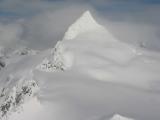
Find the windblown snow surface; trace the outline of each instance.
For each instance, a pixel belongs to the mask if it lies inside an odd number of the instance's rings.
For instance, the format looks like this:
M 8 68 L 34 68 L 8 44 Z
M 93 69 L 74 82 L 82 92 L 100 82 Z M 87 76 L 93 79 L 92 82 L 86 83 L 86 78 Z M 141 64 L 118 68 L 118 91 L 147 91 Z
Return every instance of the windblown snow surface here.
M 118 40 L 105 28 L 97 23 L 93 18 L 89 11 L 87 11 L 73 24 L 69 28 L 65 34 L 63 40 L 59 41 L 56 46 L 47 50 L 39 52 L 35 52 L 34 50 L 26 49 L 20 49 L 9 55 L 1 55 L 1 58 L 6 66 L 0 65 L 1 70 L 0 75 L 0 120 L 160 120 L 160 53 L 151 51 L 144 48 L 139 48 L 130 44 L 124 43 Z

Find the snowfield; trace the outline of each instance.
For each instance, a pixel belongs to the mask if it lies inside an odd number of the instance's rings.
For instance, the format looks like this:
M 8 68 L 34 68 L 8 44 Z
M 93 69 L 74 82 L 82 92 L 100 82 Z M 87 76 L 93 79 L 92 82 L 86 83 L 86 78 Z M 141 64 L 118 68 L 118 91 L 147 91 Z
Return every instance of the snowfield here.
M 27 48 L 22 48 L 13 52 L 8 55 L 4 55 L 0 52 L 0 98 L 0 120 L 160 120 L 160 87 L 160 53 L 152 51 L 122 42 L 115 38 L 107 29 L 96 22 L 89 11 L 86 11 L 75 23 L 70 26 L 61 41 L 57 42 L 56 46 L 47 50 L 41 51 L 38 52 Z M 5 62 L 1 62 L 2 57 Z M 2 65 L 6 62 L 5 66 Z

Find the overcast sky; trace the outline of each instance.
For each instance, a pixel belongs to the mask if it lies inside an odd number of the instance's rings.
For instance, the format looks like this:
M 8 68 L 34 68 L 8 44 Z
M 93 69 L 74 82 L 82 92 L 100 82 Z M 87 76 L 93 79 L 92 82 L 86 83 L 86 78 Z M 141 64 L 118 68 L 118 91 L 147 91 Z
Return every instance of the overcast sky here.
M 139 42 L 144 41 L 149 48 L 160 49 L 160 14 L 160 0 L 0 0 L 0 45 L 2 46 L 4 45 L 13 46 L 13 44 L 21 44 L 37 49 L 45 49 L 51 47 L 55 45 L 56 41 L 62 39 L 64 33 L 71 24 L 86 10 L 90 10 L 94 17 L 99 23 L 103 25 L 119 39 L 123 41 L 128 41 L 135 44 Z

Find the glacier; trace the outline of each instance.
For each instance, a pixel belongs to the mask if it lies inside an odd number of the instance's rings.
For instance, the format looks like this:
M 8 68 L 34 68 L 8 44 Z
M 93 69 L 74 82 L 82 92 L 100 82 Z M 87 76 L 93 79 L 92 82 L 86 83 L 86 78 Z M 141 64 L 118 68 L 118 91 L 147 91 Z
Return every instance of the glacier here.
M 82 16 L 71 25 L 66 32 L 62 40 L 58 41 L 56 45 L 43 51 L 38 51 L 23 47 L 10 53 L 5 54 L 1 56 L 6 64 L 0 71 L 0 119 L 5 120 L 54 120 L 52 119 L 61 120 L 160 120 L 159 110 L 160 112 L 160 87 L 160 56 L 159 52 L 151 51 L 147 49 L 139 47 L 120 41 L 108 30 L 97 22 L 89 11 L 86 11 Z

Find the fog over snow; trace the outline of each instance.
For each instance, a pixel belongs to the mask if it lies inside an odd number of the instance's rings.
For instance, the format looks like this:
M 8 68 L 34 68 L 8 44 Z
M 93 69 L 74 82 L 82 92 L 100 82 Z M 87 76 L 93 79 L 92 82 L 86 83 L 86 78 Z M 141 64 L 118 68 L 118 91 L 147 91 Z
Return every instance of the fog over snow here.
M 0 2 L 0 120 L 91 120 L 159 120 L 160 102 L 160 59 L 159 12 L 158 12 L 160 4 L 157 0 L 128 1 L 122 0 L 91 0 L 87 1 L 83 0 L 76 1 L 70 0 L 62 0 L 58 1 L 52 0 L 41 0 L 29 1 L 21 0 L 6 0 Z

